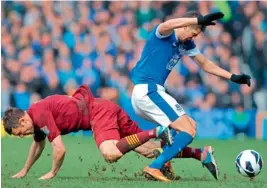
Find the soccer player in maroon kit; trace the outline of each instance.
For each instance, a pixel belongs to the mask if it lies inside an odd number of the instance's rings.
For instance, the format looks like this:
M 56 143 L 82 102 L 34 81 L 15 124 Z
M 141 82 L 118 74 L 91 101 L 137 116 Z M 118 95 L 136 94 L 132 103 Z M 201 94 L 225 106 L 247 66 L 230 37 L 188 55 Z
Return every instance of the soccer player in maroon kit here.
M 132 121 L 126 113 L 116 104 L 106 100 L 94 97 L 89 89 L 86 85 L 82 85 L 72 96 L 60 95 L 52 95 L 31 105 L 29 109 L 25 112 L 17 108 L 11 108 L 6 111 L 3 119 L 6 132 L 13 135 L 22 137 L 33 134 L 34 141 L 31 146 L 28 157 L 23 169 L 12 177 L 15 178 L 24 178 L 32 166 L 40 156 L 45 146 L 45 138 L 47 137 L 53 148 L 53 162 L 51 171 L 39 178 L 42 179 L 51 179 L 57 174 L 63 162 L 65 154 L 65 146 L 60 136 L 81 130 L 92 130 L 96 143 L 103 156 L 107 162 L 115 162 L 122 156 L 129 151 L 134 150 L 140 154 L 148 158 L 154 157 L 154 150 L 161 147 L 163 142 L 155 141 L 150 140 L 166 133 L 166 128 L 164 131 L 159 127 L 152 130 L 142 131 L 138 126 L 136 122 Z M 195 158 L 203 163 L 208 152 L 210 152 L 210 145 L 201 149 L 185 148 L 176 158 Z M 167 166 L 174 175 L 169 162 Z

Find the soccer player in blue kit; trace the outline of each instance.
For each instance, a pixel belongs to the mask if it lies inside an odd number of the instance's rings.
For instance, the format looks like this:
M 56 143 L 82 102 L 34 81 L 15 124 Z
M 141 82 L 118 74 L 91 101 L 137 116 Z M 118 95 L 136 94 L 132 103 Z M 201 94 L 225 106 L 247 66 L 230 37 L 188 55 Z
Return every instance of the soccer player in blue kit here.
M 161 154 L 150 165 L 145 167 L 143 171 L 157 179 L 168 183 L 170 180 L 162 174 L 160 170 L 166 162 L 177 156 L 181 150 L 193 141 L 196 134 L 196 122 L 186 114 L 182 107 L 178 104 L 176 100 L 165 92 L 164 84 L 173 67 L 179 62 L 181 56 L 186 55 L 191 57 L 201 69 L 208 73 L 227 79 L 239 84 L 246 84 L 250 87 L 250 76 L 243 74 L 239 75 L 233 74 L 219 67 L 211 61 L 206 58 L 197 48 L 193 40 L 200 32 L 204 31 L 206 26 L 215 25 L 214 21 L 223 18 L 224 14 L 220 12 L 213 13 L 203 16 L 199 13 L 195 11 L 189 11 L 181 18 L 171 19 L 164 22 L 155 27 L 149 36 L 144 47 L 141 57 L 131 72 L 131 78 L 135 86 L 132 95 L 132 102 L 135 112 L 142 117 L 146 119 L 169 129 L 169 127 L 175 130 L 173 136 L 173 143 L 166 146 Z M 211 146 L 209 152 L 207 152 L 206 160 L 201 163 L 207 167 L 214 177 L 218 180 L 218 170 Z

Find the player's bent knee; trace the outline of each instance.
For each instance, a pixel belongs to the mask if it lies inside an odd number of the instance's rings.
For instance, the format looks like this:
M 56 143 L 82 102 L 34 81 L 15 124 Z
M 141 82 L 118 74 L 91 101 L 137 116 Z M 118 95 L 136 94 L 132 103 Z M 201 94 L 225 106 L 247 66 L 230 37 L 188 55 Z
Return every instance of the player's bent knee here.
M 185 132 L 192 136 L 194 138 L 196 134 L 196 129 L 192 127 L 188 128 L 187 128 L 183 130 L 180 131 Z
M 193 128 L 190 135 L 194 138 L 195 138 L 196 134 L 196 128 Z
M 196 129 L 197 125 L 198 124 L 194 121 L 196 120 L 194 120 L 190 117 L 188 117 L 190 122 L 192 126 Z
M 179 117 L 179 119 L 178 119 L 171 124 L 171 127 L 178 131 L 180 131 L 185 132 L 189 134 L 194 138 L 196 134 L 196 127 L 197 125 L 195 121 L 190 117 L 186 115 L 182 115 L 184 116 Z
M 99 149 L 101 152 L 105 160 L 110 163 L 116 162 L 123 154 L 117 149 L 116 144 L 119 141 L 115 140 L 108 140 L 103 142 L 102 142 L 99 147 Z
M 192 127 L 192 134 L 191 134 L 193 138 L 195 137 L 196 133 L 197 123 L 190 117 L 189 117 Z
M 107 153 L 103 153 L 103 156 L 105 160 L 109 163 L 113 163 L 118 161 L 122 156 L 122 154 L 115 154 Z
M 196 124 L 193 124 L 192 122 L 191 126 L 189 126 L 187 130 L 184 131 L 186 132 L 192 136 L 194 138 L 196 134 Z

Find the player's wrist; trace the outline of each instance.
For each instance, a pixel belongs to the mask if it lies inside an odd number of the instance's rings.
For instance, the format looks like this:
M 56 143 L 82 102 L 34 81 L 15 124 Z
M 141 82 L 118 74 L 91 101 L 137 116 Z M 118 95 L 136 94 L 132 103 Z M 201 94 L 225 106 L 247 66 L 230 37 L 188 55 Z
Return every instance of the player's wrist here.
M 196 24 L 201 25 L 203 24 L 204 20 L 203 16 L 199 16 L 197 17 L 196 18 Z
M 56 175 L 58 171 L 59 170 L 53 169 L 50 171 L 51 175 L 52 173 L 55 177 Z
M 230 78 L 231 81 L 236 82 L 238 80 L 238 76 L 236 74 L 232 74 Z
M 193 19 L 193 24 L 191 25 L 194 25 L 198 24 L 198 18 L 196 17 L 194 18 Z
M 26 173 L 28 173 L 30 169 L 29 167 L 24 167 L 22 170 Z

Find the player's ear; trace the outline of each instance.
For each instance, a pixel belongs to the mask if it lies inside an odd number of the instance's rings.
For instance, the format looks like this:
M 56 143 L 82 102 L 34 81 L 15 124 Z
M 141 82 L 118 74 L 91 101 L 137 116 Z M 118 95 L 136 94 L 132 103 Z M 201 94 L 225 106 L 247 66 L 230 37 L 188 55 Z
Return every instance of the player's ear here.
M 18 126 L 24 126 L 26 122 L 25 116 L 23 116 L 19 119 L 18 124 Z

